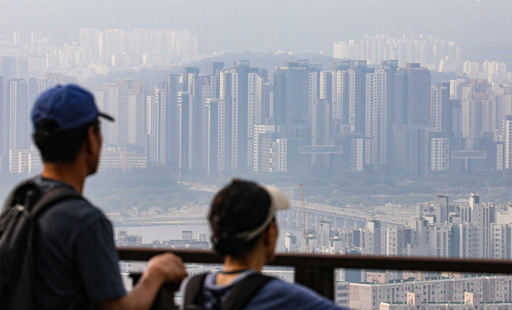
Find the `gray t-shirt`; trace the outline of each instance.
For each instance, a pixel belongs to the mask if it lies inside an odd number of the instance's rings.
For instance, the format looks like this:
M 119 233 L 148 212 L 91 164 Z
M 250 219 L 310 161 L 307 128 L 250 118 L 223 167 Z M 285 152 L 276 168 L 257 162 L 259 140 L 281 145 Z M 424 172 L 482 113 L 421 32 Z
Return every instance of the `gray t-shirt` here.
M 52 206 L 42 213 L 37 222 L 34 252 L 36 273 L 35 280 L 35 300 L 37 309 L 94 309 L 96 302 L 122 297 L 126 294 L 120 274 L 117 253 L 113 239 L 113 232 L 111 224 L 102 212 L 85 200 L 75 199 L 67 199 Z M 44 193 L 58 186 L 71 186 L 65 183 L 40 177 L 35 178 L 36 184 Z

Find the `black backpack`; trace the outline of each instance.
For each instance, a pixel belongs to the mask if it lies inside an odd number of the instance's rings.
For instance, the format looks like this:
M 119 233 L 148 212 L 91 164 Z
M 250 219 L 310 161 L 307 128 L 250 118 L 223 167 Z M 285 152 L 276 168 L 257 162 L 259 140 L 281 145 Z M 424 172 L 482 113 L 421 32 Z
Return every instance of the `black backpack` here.
M 243 279 L 233 287 L 224 301 L 220 305 L 218 299 L 214 306 L 215 310 L 242 310 L 246 305 L 259 291 L 266 283 L 274 278 L 257 273 L 253 273 Z M 202 310 L 203 298 L 203 286 L 207 273 L 193 276 L 187 284 L 183 298 L 184 300 L 184 310 Z
M 57 187 L 43 195 L 32 179 L 21 183 L 12 191 L 6 202 L 0 218 L 0 309 L 34 309 L 32 291 L 34 267 L 33 262 L 33 243 L 37 217 L 49 207 L 62 200 L 75 198 L 84 199 L 77 191 L 67 186 Z

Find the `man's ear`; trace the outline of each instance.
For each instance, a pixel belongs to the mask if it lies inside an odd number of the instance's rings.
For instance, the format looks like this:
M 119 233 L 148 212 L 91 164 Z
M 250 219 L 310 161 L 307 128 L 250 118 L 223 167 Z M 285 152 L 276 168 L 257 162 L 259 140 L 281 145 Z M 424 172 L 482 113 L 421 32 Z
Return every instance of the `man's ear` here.
M 85 149 L 88 154 L 94 153 L 93 152 L 93 146 L 95 145 L 96 141 L 96 134 L 94 131 L 94 130 L 93 126 L 90 126 L 87 131 L 87 137 L 84 144 Z
M 270 225 L 268 227 L 264 232 L 262 236 L 263 242 L 264 240 L 265 245 L 271 244 L 273 239 L 272 239 L 276 229 L 276 225 L 275 221 L 272 221 Z

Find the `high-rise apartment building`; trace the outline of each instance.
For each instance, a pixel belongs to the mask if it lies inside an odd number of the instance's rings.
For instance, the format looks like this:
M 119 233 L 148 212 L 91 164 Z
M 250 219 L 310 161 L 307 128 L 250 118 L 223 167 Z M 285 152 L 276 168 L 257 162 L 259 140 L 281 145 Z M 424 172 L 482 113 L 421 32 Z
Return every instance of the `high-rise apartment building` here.
M 407 75 L 407 123 L 413 125 L 428 125 L 430 121 L 430 94 L 431 90 L 430 81 L 430 73 L 427 68 L 421 67 L 419 63 L 408 63 L 405 68 L 398 69 L 402 71 Z
M 173 146 L 167 148 L 167 158 L 168 164 L 171 168 L 176 170 L 178 166 L 179 154 L 179 133 L 180 131 L 178 126 L 180 114 L 179 115 L 178 97 L 178 93 L 183 90 L 182 76 L 179 74 L 172 74 L 168 76 L 166 85 L 167 99 L 167 112 L 168 110 L 166 125 L 167 123 L 167 145 Z
M 167 145 L 166 131 L 167 109 L 167 99 L 165 90 L 155 88 L 147 92 L 146 96 L 147 134 L 147 147 L 148 161 L 151 163 L 158 163 L 162 165 L 166 165 Z
M 128 134 L 129 130 L 133 130 L 131 123 L 127 122 L 129 118 L 128 113 L 132 113 L 130 119 L 134 121 L 133 110 L 133 103 L 134 97 L 131 98 L 131 108 L 128 107 L 128 101 L 130 97 L 135 94 L 142 95 L 140 88 L 140 83 L 136 82 L 132 79 L 117 79 L 115 83 L 106 83 L 101 85 L 99 90 L 94 92 L 97 103 L 101 110 L 105 111 L 116 118 L 116 122 L 111 124 L 104 124 L 103 128 L 105 142 L 117 145 L 123 145 L 128 143 Z M 140 113 L 139 117 L 143 117 L 144 115 Z M 130 139 L 133 143 L 133 135 Z M 141 142 L 139 138 L 139 143 Z
M 81 28 L 79 34 L 80 40 L 80 44 L 86 56 L 91 60 L 95 61 L 97 57 L 104 63 L 110 66 L 117 67 L 131 67 L 140 65 L 151 66 L 169 66 L 176 62 L 196 60 L 198 57 L 198 41 L 197 36 L 192 35 L 190 30 L 155 29 L 136 29 L 132 31 L 128 31 L 123 29 L 106 29 L 102 30 L 87 28 Z
M 383 35 L 377 35 L 373 36 L 365 35 L 362 39 L 353 39 L 346 42 L 334 42 L 333 47 L 333 52 L 334 58 L 341 59 L 363 59 L 368 60 L 369 64 L 378 64 L 383 61 L 392 60 L 397 60 L 400 66 L 413 62 L 421 63 L 430 70 L 445 72 L 456 72 L 462 69 L 461 49 L 454 42 L 442 40 L 429 35 L 421 35 L 394 37 Z
M 207 135 L 206 139 L 207 143 L 206 151 L 207 159 L 207 170 L 210 175 L 214 173 L 219 171 L 219 105 L 219 99 L 207 99 L 206 104 L 206 118 Z
M 258 96 L 256 92 L 258 88 L 259 69 L 250 67 L 248 60 L 242 60 L 234 63 L 233 69 L 227 70 L 220 70 L 220 97 L 224 122 L 218 125 L 223 126 L 222 131 L 224 134 L 221 142 L 224 146 L 222 152 L 226 155 L 225 165 L 225 169 L 237 169 L 243 171 L 250 169 L 252 165 L 252 148 L 253 130 L 257 117 L 261 118 L 261 108 L 258 104 Z
M 381 243 L 383 237 L 381 224 L 378 220 L 366 221 L 366 226 L 364 232 L 364 253 L 369 254 L 380 255 L 382 250 L 382 241 Z
M 507 169 L 512 169 L 512 116 L 507 116 L 507 117 L 503 124 L 504 128 L 505 139 L 503 147 L 504 149 L 504 168 Z
M 392 130 L 395 96 L 395 78 L 397 67 L 397 62 L 383 62 L 382 67 L 366 74 L 366 96 L 365 119 L 365 137 L 367 138 L 365 148 L 365 164 L 374 166 L 379 169 L 390 164 L 389 158 L 392 153 Z
M 252 168 L 253 172 L 287 172 L 287 139 L 285 139 L 284 126 L 268 125 L 254 125 L 253 156 Z
M 450 138 L 441 138 L 443 137 L 434 138 L 434 137 L 430 139 L 430 171 L 435 171 L 439 172 L 444 171 L 449 171 L 450 167 Z
M 327 146 L 332 145 L 333 142 L 331 138 L 331 107 L 327 99 L 317 99 L 315 105 L 314 103 L 312 111 L 311 134 L 311 146 Z M 311 164 L 315 166 L 326 167 L 330 167 L 330 161 L 329 154 L 312 154 Z
M 178 113 L 179 117 L 178 128 L 179 131 L 178 136 L 178 155 L 179 153 L 178 162 L 178 167 L 180 172 L 184 172 L 191 169 L 190 146 L 191 142 L 190 131 L 190 96 L 188 92 L 178 92 Z
M 310 143 L 311 139 L 311 132 L 310 128 L 311 118 L 310 113 L 318 95 L 318 80 L 317 75 L 319 70 L 316 66 L 311 66 L 307 60 L 300 60 L 296 62 L 287 62 L 284 67 L 276 68 L 274 75 L 274 89 L 273 114 L 274 124 L 279 125 L 285 125 L 286 136 L 288 148 L 287 161 L 289 171 L 300 171 L 309 168 L 309 156 L 300 154 L 298 151 L 300 146 L 304 146 Z
M 135 145 L 144 149 L 146 145 L 147 134 L 146 133 L 147 128 L 146 123 L 147 118 L 146 115 L 147 110 L 146 106 L 145 89 L 142 83 L 134 83 L 132 89 L 128 92 L 126 100 L 127 104 L 126 118 L 127 122 L 127 144 Z
M 28 149 L 30 144 L 30 132 L 29 125 L 30 113 L 27 98 L 27 83 L 25 79 L 17 78 L 13 79 L 10 79 L 8 83 L 8 89 L 9 93 L 8 97 L 9 107 L 9 149 L 17 150 L 20 149 Z
M 8 79 L 0 74 L 0 154 L 4 158 L 8 158 L 9 144 L 9 138 L 10 118 L 9 111 L 8 88 Z M 6 160 L 2 161 L 5 165 Z
M 431 87 L 430 103 L 431 123 L 435 130 L 439 132 L 451 132 L 452 120 L 452 111 L 450 97 L 450 85 L 447 83 L 440 83 L 437 85 Z

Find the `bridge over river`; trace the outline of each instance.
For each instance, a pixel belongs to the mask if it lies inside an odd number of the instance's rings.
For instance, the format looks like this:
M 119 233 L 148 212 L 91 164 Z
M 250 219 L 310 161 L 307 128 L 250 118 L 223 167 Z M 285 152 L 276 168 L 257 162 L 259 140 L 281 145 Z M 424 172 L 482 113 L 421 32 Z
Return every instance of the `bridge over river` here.
M 349 208 L 338 207 L 315 203 L 308 203 L 306 200 L 305 207 L 306 213 L 307 227 L 313 227 L 319 220 L 326 220 L 331 222 L 334 227 L 364 227 L 367 220 L 378 220 L 384 225 L 393 225 L 404 226 L 409 217 L 402 215 L 370 214 L 366 211 Z M 281 226 L 286 227 L 299 229 L 303 228 L 303 213 L 302 202 L 298 200 L 290 200 L 291 206 L 289 210 L 279 212 L 278 220 Z M 185 185 L 191 190 L 207 191 L 213 193 L 217 192 L 219 188 L 184 182 L 179 183 Z

